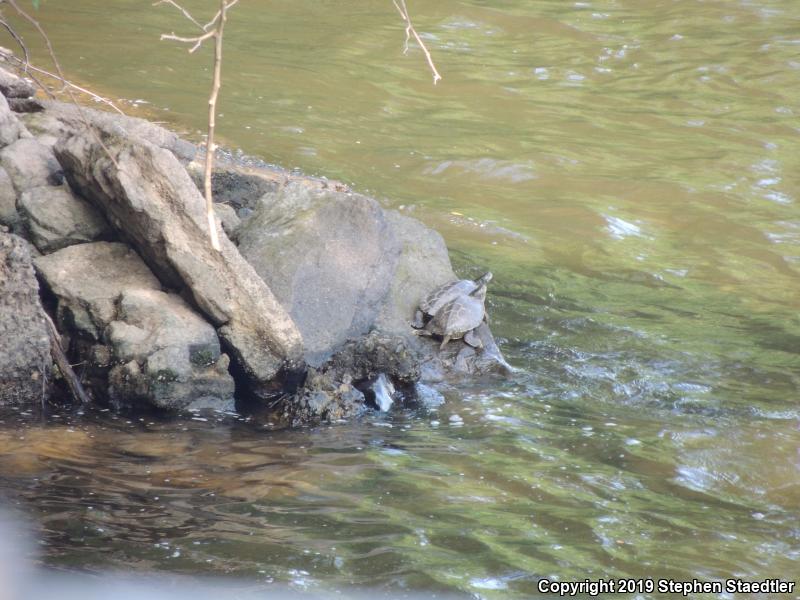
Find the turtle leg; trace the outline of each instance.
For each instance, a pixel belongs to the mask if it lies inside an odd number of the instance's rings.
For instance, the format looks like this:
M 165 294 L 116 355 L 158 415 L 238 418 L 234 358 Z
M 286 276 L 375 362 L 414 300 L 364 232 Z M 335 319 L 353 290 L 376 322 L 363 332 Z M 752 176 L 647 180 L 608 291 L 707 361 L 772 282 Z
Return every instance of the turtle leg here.
M 463 339 L 468 345 L 478 349 L 483 348 L 483 344 L 477 332 L 474 329 L 469 331 L 465 334 Z
M 416 329 L 421 329 L 424 327 L 424 323 L 423 314 L 422 310 L 417 309 L 415 313 L 414 319 L 410 326 Z
M 449 335 L 445 335 L 442 342 L 440 346 L 440 350 L 442 350 L 444 349 L 446 345 L 450 340 L 451 339 Z

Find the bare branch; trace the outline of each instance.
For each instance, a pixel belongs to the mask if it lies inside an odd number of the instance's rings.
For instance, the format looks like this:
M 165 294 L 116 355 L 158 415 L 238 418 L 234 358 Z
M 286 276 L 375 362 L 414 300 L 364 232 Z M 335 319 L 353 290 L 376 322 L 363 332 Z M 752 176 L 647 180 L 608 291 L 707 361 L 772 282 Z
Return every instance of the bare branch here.
M 221 8 L 214 16 L 210 21 L 203 26 L 203 29 L 207 31 L 211 27 L 215 24 L 220 17 L 222 12 L 222 2 L 221 4 Z M 224 5 L 225 12 L 237 4 L 239 0 L 232 0 Z
M 214 70 L 212 90 L 208 103 L 208 132 L 206 150 L 204 177 L 204 192 L 206 203 L 208 225 L 212 246 L 217 252 L 221 249 L 218 237 L 215 213 L 213 207 L 213 197 L 211 176 L 215 151 L 214 137 L 215 129 L 216 105 L 221 84 L 221 77 L 223 32 L 227 17 L 228 6 L 225 0 L 220 0 L 220 10 L 218 14 L 215 32 L 215 45 Z
M 202 30 L 205 30 L 202 24 L 199 23 L 186 9 L 182 7 L 172 0 L 159 0 L 156 2 L 154 2 L 152 6 L 157 6 L 161 4 L 168 4 L 174 7 L 180 11 L 187 19 L 193 23 Z
M 23 40 L 11 26 L 5 21 L 0 19 L 0 26 L 4 27 L 19 46 L 23 52 L 25 58 L 22 62 L 12 54 L 0 53 L 4 57 L 8 60 L 9 58 L 15 60 L 22 65 L 21 69 L 23 74 L 31 78 L 37 86 L 45 92 L 49 97 L 54 98 L 54 94 L 28 70 L 33 68 L 30 63 L 29 52 L 27 47 Z
M 200 36 L 190 37 L 186 37 L 178 36 L 173 33 L 169 34 L 163 34 L 160 36 L 160 40 L 165 40 L 176 41 L 184 43 L 193 43 L 194 45 L 189 50 L 190 53 L 194 53 L 202 44 L 206 40 L 216 36 L 216 30 L 212 30 Z
M 205 41 L 213 38 L 215 46 L 212 90 L 208 102 L 208 132 L 207 136 L 204 175 L 204 193 L 209 233 L 212 247 L 217 251 L 221 249 L 217 227 L 217 221 L 213 206 L 213 196 L 211 179 L 215 150 L 214 138 L 215 132 L 216 107 L 221 83 L 222 49 L 224 28 L 227 18 L 227 11 L 236 4 L 239 0 L 220 0 L 220 8 L 213 18 L 205 25 L 201 25 L 194 17 L 174 0 L 160 0 L 153 5 L 168 4 L 176 8 L 204 32 L 200 35 L 191 37 L 179 36 L 174 33 L 160 35 L 160 39 L 192 44 L 189 53 L 195 52 Z
M 443 78 L 439 73 L 435 65 L 431 55 L 426 46 L 418 34 L 412 23 L 406 4 L 405 0 L 392 0 L 394 4 L 407 26 L 405 32 L 406 35 L 404 49 L 404 55 L 408 52 L 410 36 L 413 36 L 424 53 L 429 66 L 433 75 L 433 85 Z

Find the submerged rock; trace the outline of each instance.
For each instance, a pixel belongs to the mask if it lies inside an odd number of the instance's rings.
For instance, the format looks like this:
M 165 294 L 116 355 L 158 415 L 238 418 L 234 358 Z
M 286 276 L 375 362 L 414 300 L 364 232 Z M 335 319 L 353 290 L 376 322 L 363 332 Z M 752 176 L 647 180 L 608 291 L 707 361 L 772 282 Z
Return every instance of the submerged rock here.
M 239 369 L 254 394 L 266 396 L 293 378 L 293 374 L 304 370 L 302 338 L 290 316 L 275 298 L 269 288 L 242 257 L 225 235 L 220 235 L 221 251 L 217 252 L 210 246 L 204 200 L 177 159 L 169 152 L 146 141 L 134 138 L 121 138 L 107 131 L 98 130 L 95 135 L 79 133 L 59 142 L 54 149 L 72 187 L 91 200 L 118 232 L 135 247 L 164 284 L 178 290 L 185 288 L 196 304 L 211 321 L 230 349 Z M 96 135 L 103 136 L 103 145 L 98 142 Z
M 0 232 L 0 404 L 12 402 L 28 402 L 32 399 L 42 399 L 49 395 L 52 365 L 50 353 L 50 342 L 43 309 L 39 297 L 39 287 L 32 267 L 30 250 L 27 242 L 15 235 Z

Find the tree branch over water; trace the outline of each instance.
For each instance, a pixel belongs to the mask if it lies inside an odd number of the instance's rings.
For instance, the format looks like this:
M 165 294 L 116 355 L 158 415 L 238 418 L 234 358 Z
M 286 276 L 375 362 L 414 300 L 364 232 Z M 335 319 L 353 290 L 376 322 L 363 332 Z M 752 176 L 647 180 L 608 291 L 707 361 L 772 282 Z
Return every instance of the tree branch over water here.
M 418 34 L 412 23 L 405 0 L 392 0 L 395 6 L 406 24 L 406 36 L 403 54 L 407 54 L 409 47 L 409 42 L 412 35 L 415 39 L 424 53 L 429 66 L 432 72 L 434 85 L 442 78 L 437 69 L 430 53 L 421 38 Z
M 213 168 L 214 153 L 216 148 L 214 143 L 215 131 L 216 107 L 221 85 L 222 49 L 224 28 L 227 18 L 227 11 L 236 4 L 239 0 L 220 0 L 220 8 L 211 20 L 203 25 L 183 7 L 173 0 L 158 0 L 153 6 L 164 4 L 172 6 L 182 13 L 184 17 L 198 28 L 202 32 L 196 36 L 180 36 L 173 33 L 161 35 L 160 39 L 192 44 L 188 52 L 193 53 L 207 40 L 214 39 L 214 59 L 212 87 L 208 102 L 208 128 L 204 175 L 204 193 L 206 202 L 207 220 L 212 247 L 219 252 L 220 246 L 213 204 L 212 184 L 211 179 Z

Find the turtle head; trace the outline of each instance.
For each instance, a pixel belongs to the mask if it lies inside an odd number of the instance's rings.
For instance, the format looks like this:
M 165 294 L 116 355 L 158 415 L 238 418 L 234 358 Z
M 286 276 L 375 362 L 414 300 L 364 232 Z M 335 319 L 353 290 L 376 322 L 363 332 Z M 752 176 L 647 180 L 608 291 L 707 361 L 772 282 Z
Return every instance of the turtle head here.
M 493 274 L 489 271 L 479 278 L 475 280 L 475 284 L 479 287 L 484 286 L 490 282 L 493 278 Z
M 472 291 L 469 295 L 478 299 L 482 302 L 485 301 L 487 290 L 486 282 L 482 282 L 477 288 Z

